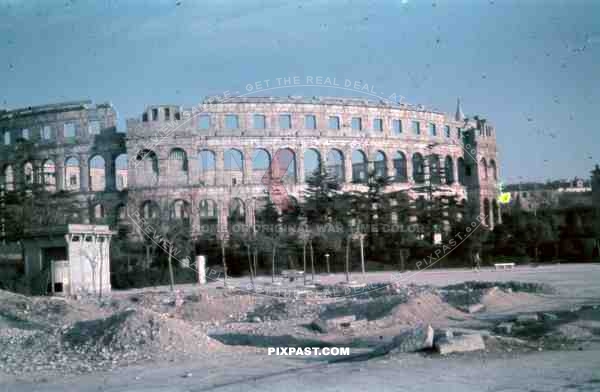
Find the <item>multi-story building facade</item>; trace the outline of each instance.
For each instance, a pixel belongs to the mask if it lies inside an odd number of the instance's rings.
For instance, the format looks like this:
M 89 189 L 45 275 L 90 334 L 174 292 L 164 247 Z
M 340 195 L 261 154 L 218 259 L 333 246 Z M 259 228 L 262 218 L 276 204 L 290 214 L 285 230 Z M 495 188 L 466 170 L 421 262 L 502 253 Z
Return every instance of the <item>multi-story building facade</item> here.
M 392 179 L 391 190 L 406 190 L 412 198 L 423 196 L 418 186 L 430 183 L 435 184 L 437 191 L 455 195 L 459 201 L 467 201 L 473 213 L 485 215 L 485 224 L 492 228 L 501 218 L 497 197 L 498 161 L 494 128 L 481 118 L 465 119 L 459 106 L 455 115 L 450 115 L 416 106 L 352 98 L 255 97 L 203 102 L 199 107 L 187 109 L 174 105 L 148 106 L 139 118 L 127 120 L 127 134 L 115 132 L 115 110 L 108 104 L 94 106 L 87 101 L 0 112 L 2 184 L 10 191 L 24 182 L 38 182 L 53 190 L 66 190 L 88 205 L 86 220 L 126 219 L 124 209 L 140 211 L 146 217 L 164 214 L 189 218 L 194 233 L 201 233 L 204 223 L 216 224 L 224 232 L 232 218 L 250 223 L 266 194 L 265 176 L 272 175 L 271 167 L 276 156 L 286 163 L 279 176 L 290 197 L 300 200 L 308 177 L 321 165 L 341 182 L 344 190 L 362 190 L 370 170 Z M 34 148 L 24 155 L 16 147 L 25 141 L 34 143 Z

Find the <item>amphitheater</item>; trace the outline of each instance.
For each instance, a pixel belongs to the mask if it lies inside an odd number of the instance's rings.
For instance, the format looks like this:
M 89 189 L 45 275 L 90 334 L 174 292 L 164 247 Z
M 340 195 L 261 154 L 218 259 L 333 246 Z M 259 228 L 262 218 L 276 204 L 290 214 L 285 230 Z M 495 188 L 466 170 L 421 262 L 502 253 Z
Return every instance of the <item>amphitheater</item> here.
M 128 212 L 137 211 L 144 217 L 163 215 L 189 219 L 193 233 L 201 233 L 204 223 L 216 224 L 224 232 L 232 219 L 250 223 L 269 192 L 263 180 L 274 172 L 270 167 L 274 156 L 284 157 L 286 166 L 278 176 L 291 200 L 301 200 L 307 177 L 321 165 L 341 182 L 344 190 L 362 190 L 370 170 L 392 179 L 391 190 L 405 190 L 414 198 L 424 195 L 419 184 L 435 184 L 438 192 L 450 193 L 467 202 L 473 212 L 485 216 L 485 224 L 491 228 L 501 219 L 500 206 L 496 203 L 498 171 L 495 128 L 480 117 L 465 118 L 458 102 L 456 113 L 446 114 L 416 106 L 355 98 L 319 97 L 251 97 L 218 101 L 206 100 L 197 107 L 187 109 L 176 105 L 149 105 L 138 118 L 126 120 L 126 132 L 116 132 L 116 111 L 110 103 L 98 104 L 82 101 L 0 111 L 0 132 L 3 138 L 0 148 L 0 164 L 3 189 L 10 192 L 31 184 L 39 184 L 51 192 L 68 191 L 84 208 L 72 218 L 85 222 L 101 222 L 113 225 L 127 224 Z

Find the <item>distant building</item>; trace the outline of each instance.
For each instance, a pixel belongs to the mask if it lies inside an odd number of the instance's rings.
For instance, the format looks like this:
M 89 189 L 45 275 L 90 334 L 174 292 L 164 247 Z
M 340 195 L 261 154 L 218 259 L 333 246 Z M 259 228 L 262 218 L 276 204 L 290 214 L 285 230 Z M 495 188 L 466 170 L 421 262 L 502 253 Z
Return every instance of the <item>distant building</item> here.
M 511 201 L 508 207 L 514 207 L 518 204 L 523 210 L 535 212 L 539 208 L 549 208 L 566 207 L 580 205 L 587 206 L 591 205 L 592 191 L 591 182 L 576 177 L 571 181 L 566 181 L 562 180 L 543 183 L 532 183 L 510 184 L 504 187 L 504 191 L 511 193 Z

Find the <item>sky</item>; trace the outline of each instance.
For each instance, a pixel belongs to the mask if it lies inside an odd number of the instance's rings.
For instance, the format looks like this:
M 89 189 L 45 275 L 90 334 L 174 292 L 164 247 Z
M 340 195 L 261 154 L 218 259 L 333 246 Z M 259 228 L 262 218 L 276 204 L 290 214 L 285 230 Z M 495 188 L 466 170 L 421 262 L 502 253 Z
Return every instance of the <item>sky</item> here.
M 385 99 L 394 94 L 404 102 L 452 113 L 460 96 L 466 116 L 481 115 L 496 127 L 500 178 L 507 183 L 588 176 L 595 164 L 600 164 L 600 125 L 597 120 L 600 98 L 600 1 L 568 0 L 386 0 L 376 1 L 324 0 L 309 1 L 241 0 L 0 0 L 0 108 L 7 109 L 81 99 L 113 103 L 118 112 L 120 130 L 124 130 L 126 118 L 139 117 L 147 104 L 178 104 L 189 107 L 199 103 L 205 96 L 244 93 L 261 81 L 277 85 L 276 78 L 329 78 L 341 85 L 347 80 L 353 84 L 349 90 L 327 86 L 292 85 L 251 95 L 353 96 L 369 97 L 364 90 L 354 88 L 356 82 Z

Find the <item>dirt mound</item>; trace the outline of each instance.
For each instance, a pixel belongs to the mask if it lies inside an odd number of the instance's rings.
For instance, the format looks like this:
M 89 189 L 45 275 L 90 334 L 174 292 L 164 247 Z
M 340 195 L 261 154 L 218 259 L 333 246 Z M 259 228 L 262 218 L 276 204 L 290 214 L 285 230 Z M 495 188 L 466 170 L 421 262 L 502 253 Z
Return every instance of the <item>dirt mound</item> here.
M 501 289 L 493 288 L 484 292 L 479 301 L 485 306 L 486 311 L 496 313 L 520 311 L 527 311 L 528 309 L 538 307 L 544 304 L 548 300 L 537 295 L 526 292 L 507 292 Z
M 454 320 L 463 320 L 470 317 L 468 314 L 463 313 L 444 301 L 441 296 L 435 293 L 424 293 L 408 300 L 408 302 L 401 304 L 392 309 L 390 313 L 390 318 L 396 322 L 402 324 L 407 324 L 411 325 L 420 324 L 432 324 L 439 327 L 444 326 Z
M 209 350 L 217 349 L 220 345 L 205 334 L 184 321 L 170 318 L 148 310 L 137 310 L 129 309 L 106 318 L 86 321 L 77 322 L 63 334 L 62 340 L 65 345 L 81 350 L 96 352 L 102 351 L 117 352 L 125 352 L 133 349 L 148 354 L 175 352 L 182 353 L 199 353 Z

